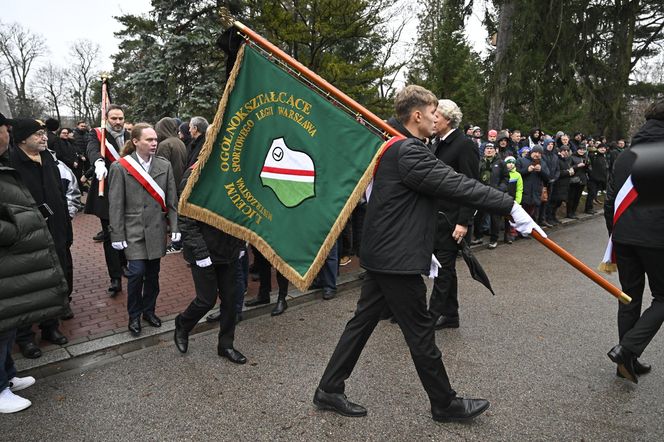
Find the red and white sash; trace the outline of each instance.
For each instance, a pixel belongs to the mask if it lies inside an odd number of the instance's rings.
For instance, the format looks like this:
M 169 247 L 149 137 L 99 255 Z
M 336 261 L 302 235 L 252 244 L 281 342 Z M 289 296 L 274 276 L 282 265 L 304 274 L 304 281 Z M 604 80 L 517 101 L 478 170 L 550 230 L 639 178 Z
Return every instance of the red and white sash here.
M 112 144 L 105 138 L 105 153 L 106 159 L 108 159 L 111 163 L 120 159 L 120 155 Z M 100 143 L 102 142 L 102 137 L 101 128 L 93 128 Z
M 132 156 L 128 155 L 119 159 L 119 163 L 136 179 L 161 206 L 163 213 L 168 211 L 165 200 L 165 193 L 148 173 Z
M 614 229 L 618 220 L 629 206 L 636 200 L 638 194 L 634 186 L 630 175 L 620 189 L 616 197 L 614 205 L 613 227 Z M 606 273 L 611 273 L 617 270 L 615 254 L 613 250 L 612 236 L 611 234 L 602 261 L 598 269 Z

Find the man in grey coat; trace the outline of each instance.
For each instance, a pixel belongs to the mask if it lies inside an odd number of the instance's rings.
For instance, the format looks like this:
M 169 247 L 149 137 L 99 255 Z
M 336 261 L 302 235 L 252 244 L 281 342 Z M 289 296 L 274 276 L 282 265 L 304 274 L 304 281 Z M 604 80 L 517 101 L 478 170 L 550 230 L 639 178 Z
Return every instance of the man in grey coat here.
M 161 321 L 155 314 L 156 301 L 159 291 L 159 281 L 160 259 L 166 254 L 166 242 L 167 228 L 170 227 L 172 241 L 180 241 L 180 235 L 177 224 L 177 197 L 175 181 L 171 164 L 165 159 L 155 156 L 157 145 L 157 134 L 149 124 L 139 123 L 131 131 L 131 143 L 135 151 L 115 162 L 111 167 L 109 176 L 111 185 L 109 196 L 110 231 L 112 247 L 117 250 L 124 250 L 127 258 L 129 271 L 127 295 L 127 305 L 129 317 L 129 330 L 135 337 L 141 333 L 141 315 L 152 327 L 161 327 Z

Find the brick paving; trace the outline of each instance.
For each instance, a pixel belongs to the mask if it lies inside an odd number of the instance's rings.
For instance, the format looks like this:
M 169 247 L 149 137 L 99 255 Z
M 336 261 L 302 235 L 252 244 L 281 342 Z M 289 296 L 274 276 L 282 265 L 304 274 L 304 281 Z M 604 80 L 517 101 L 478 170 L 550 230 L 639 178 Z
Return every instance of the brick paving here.
M 127 330 L 126 291 L 127 278 L 122 278 L 123 291 L 112 299 L 106 292 L 110 282 L 104 259 L 102 243 L 93 241 L 92 237 L 101 230 L 99 219 L 95 215 L 78 214 L 73 221 L 74 241 L 72 252 L 74 267 L 74 285 L 71 304 L 74 315 L 73 319 L 61 322 L 60 330 L 74 343 L 94 339 Z M 160 292 L 157 302 L 156 314 L 163 319 L 171 319 L 188 305 L 194 297 L 194 286 L 190 271 L 181 253 L 164 256 L 161 261 L 160 284 Z M 349 265 L 341 268 L 342 274 L 359 270 L 358 259 L 353 259 Z M 258 290 L 258 282 L 250 281 L 246 299 L 254 297 Z M 57 347 L 45 342 L 39 345 L 48 349 Z M 277 287 L 273 269 L 273 281 L 272 286 L 275 291 Z

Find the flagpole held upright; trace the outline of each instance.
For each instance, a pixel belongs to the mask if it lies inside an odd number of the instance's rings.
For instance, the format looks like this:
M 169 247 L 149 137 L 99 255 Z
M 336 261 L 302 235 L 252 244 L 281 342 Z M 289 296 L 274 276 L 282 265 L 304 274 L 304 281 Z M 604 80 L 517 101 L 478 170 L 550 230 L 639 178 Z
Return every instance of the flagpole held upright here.
M 295 59 L 254 31 L 238 21 L 233 21 L 233 25 L 250 40 L 258 45 L 275 57 L 279 59 L 296 70 L 304 77 L 325 92 L 361 116 L 375 127 L 392 136 L 404 136 L 380 118 L 337 88 L 299 62 Z
M 100 149 L 101 158 L 104 159 L 106 156 L 106 147 L 105 143 L 106 137 L 106 125 L 107 99 L 107 83 L 108 77 L 104 74 L 102 74 L 101 111 L 101 125 L 100 130 L 101 134 Z M 104 197 L 105 191 L 105 179 L 100 179 L 98 187 L 98 197 Z

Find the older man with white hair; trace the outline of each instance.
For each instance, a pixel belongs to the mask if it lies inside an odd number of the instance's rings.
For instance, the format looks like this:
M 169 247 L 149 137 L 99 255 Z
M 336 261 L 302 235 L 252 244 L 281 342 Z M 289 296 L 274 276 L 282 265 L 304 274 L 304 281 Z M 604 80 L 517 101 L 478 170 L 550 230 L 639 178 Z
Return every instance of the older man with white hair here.
M 438 318 L 435 325 L 436 329 L 459 327 L 459 322 L 456 265 L 456 260 L 459 244 L 466 240 L 469 225 L 472 225 L 474 209 L 459 204 L 449 199 L 441 199 L 437 201 L 438 213 L 436 236 L 434 240 L 434 252 L 441 265 L 438 275 L 435 279 L 429 308 L 432 314 Z M 437 108 L 436 138 L 433 147 L 433 152 L 437 158 L 458 172 L 475 179 L 479 179 L 479 153 L 475 145 L 458 127 L 464 115 L 456 103 L 448 99 L 440 99 Z

